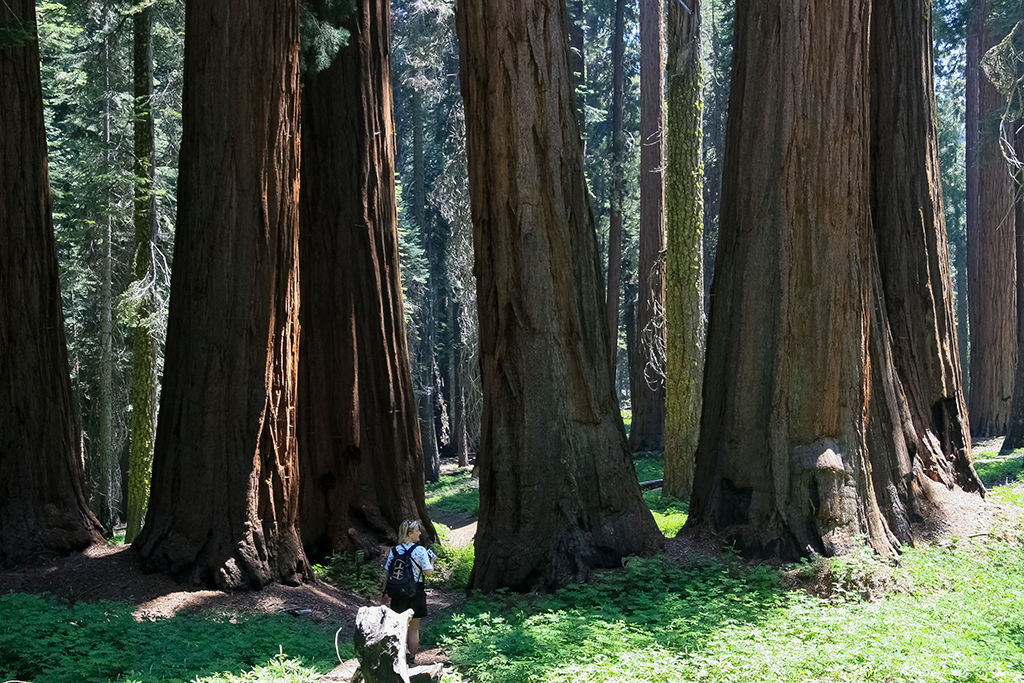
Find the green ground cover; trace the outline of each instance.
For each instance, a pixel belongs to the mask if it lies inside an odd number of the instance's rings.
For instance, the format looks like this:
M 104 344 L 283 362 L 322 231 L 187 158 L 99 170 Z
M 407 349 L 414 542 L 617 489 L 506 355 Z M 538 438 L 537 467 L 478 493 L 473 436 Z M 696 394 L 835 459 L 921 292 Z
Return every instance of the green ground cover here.
M 303 681 L 332 669 L 338 663 L 333 638 L 337 626 L 321 626 L 283 614 L 222 617 L 205 614 L 136 621 L 132 614 L 135 607 L 127 603 L 69 604 L 33 595 L 10 593 L 0 596 L 0 679 L 53 683 L 120 681 L 144 683 L 175 683 L 181 681 Z M 350 643 L 338 645 L 344 658 L 355 656 Z M 285 679 L 272 677 L 285 669 L 296 675 Z
M 567 587 L 551 595 L 473 594 L 460 613 L 433 616 L 424 623 L 423 646 L 443 645 L 452 659 L 444 683 L 651 682 L 957 682 L 1024 682 L 1024 553 L 1018 523 L 1001 518 L 994 533 L 983 537 L 945 539 L 943 545 L 908 548 L 897 561 L 883 561 L 864 549 L 845 558 L 817 559 L 782 567 L 745 562 L 729 553 L 695 560 L 682 568 L 661 558 L 629 560 L 624 568 L 600 573 L 594 582 Z M 312 681 L 336 664 L 332 627 L 326 628 L 285 615 L 232 618 L 194 615 L 136 622 L 127 603 L 73 604 L 12 592 L 0 598 L 0 678 L 47 683 L 66 681 L 109 681 L 226 683 Z M 988 495 L 1011 505 L 1024 505 L 1024 486 L 1019 479 L 1021 456 L 977 463 L 978 472 L 986 482 L 999 482 Z M 476 489 L 457 475 L 427 489 L 432 509 L 469 511 Z M 472 547 L 441 550 L 447 571 L 434 578 L 434 588 L 458 590 L 465 586 L 472 563 Z M 316 569 L 321 577 L 360 590 L 360 581 L 376 581 L 356 558 L 337 557 Z M 685 520 L 686 504 L 647 491 L 644 495 L 664 533 L 672 536 Z M 659 457 L 637 459 L 639 479 L 661 478 Z M 341 657 L 353 657 L 352 644 L 341 643 Z M 449 529 L 437 525 L 443 540 Z

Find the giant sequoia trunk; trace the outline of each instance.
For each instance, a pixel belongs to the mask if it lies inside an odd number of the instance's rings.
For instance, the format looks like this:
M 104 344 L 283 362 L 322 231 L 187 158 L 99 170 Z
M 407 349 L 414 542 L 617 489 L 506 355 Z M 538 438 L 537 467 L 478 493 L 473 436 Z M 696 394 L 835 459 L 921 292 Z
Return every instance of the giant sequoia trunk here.
M 1016 359 L 1015 290 L 1015 260 L 1012 186 L 999 145 L 998 122 L 1005 100 L 980 69 L 980 57 L 999 40 L 986 24 L 993 5 L 989 0 L 981 0 L 972 7 L 967 37 L 966 100 L 967 265 L 970 332 L 970 378 L 969 409 L 972 434 L 977 437 L 1004 435 L 1009 415 Z
M 911 0 L 899 3 L 878 2 L 873 6 L 871 39 L 872 121 L 871 161 L 873 225 L 878 247 L 878 258 L 895 365 L 913 427 L 906 435 L 909 454 L 927 477 L 951 489 L 955 485 L 969 491 L 983 490 L 971 463 L 967 410 L 963 394 L 945 220 L 941 194 L 929 0 Z
M 883 123 L 903 137 L 874 170 L 871 163 L 869 37 L 881 35 L 908 51 L 908 57 L 880 67 L 874 92 L 893 98 L 894 87 L 925 89 L 925 79 L 913 70 L 931 69 L 926 46 L 931 37 L 924 4 L 901 10 L 910 14 L 898 18 L 876 8 L 875 24 L 868 0 L 816 0 L 792 9 L 786 2 L 739 3 L 726 159 L 723 208 L 708 342 L 705 401 L 689 527 L 713 530 L 749 554 L 789 557 L 848 552 L 865 538 L 881 554 L 911 540 L 910 523 L 930 503 L 939 478 L 946 485 L 977 486 L 965 446 L 955 355 L 948 320 L 948 266 L 940 237 L 932 129 L 913 136 L 891 114 Z M 900 254 L 905 262 L 880 264 L 872 228 L 872 170 L 882 175 L 874 188 L 895 195 L 877 203 L 881 244 L 901 244 L 917 236 L 917 246 Z M 931 91 L 906 94 L 907 121 L 934 123 Z M 908 357 L 893 334 L 916 334 L 920 355 Z M 922 215 L 902 232 L 890 222 L 915 210 Z M 914 178 L 897 181 L 887 176 L 896 165 Z M 911 288 L 904 274 L 932 278 Z M 890 307 L 885 291 L 903 299 Z M 880 68 L 908 69 L 887 75 Z
M 665 275 L 662 253 L 665 248 L 665 229 L 664 102 L 665 81 L 664 52 L 664 3 L 660 0 L 640 0 L 641 76 L 641 124 L 640 207 L 638 293 L 635 309 L 635 342 L 630 348 L 630 391 L 632 415 L 629 441 L 632 452 L 664 449 L 665 403 Z
M 152 494 L 145 526 L 136 541 L 148 568 L 224 589 L 257 588 L 275 581 L 295 582 L 311 575 L 297 529 L 299 478 L 294 424 L 298 349 L 298 113 L 298 0 L 213 0 L 187 4 L 183 129 L 176 236 L 163 389 L 155 449 Z
M 665 475 L 663 492 L 681 499 L 688 499 L 693 485 L 694 461 L 700 430 L 704 352 L 704 311 L 702 114 L 701 1 L 693 0 L 690 13 L 677 3 L 671 3 L 667 10 L 668 42 L 668 98 L 666 196 L 667 233 L 665 314 L 668 339 L 666 351 Z
M 38 46 L 35 29 L 35 4 L 30 0 L 13 0 L 0 5 L 0 23 L 17 42 L 0 46 L 0 253 L 4 256 L 0 274 L 0 427 L 0 565 L 9 566 L 44 551 L 67 553 L 103 541 L 99 522 L 89 510 L 79 447 L 79 428 L 71 391 L 51 208 Z
M 361 0 L 348 24 L 350 39 L 327 70 L 308 77 L 303 91 L 302 282 L 302 328 L 299 422 L 301 449 L 303 539 L 312 557 L 320 558 L 332 552 L 371 548 L 394 537 L 398 527 L 406 517 L 427 520 L 417 409 L 413 392 L 401 296 L 394 181 L 394 129 L 390 73 L 390 9 L 385 0 Z
M 611 378 L 597 241 L 588 205 L 568 55 L 565 6 L 563 0 L 536 0 L 496 5 L 486 0 L 466 0 L 457 9 L 462 85 L 466 109 L 470 190 L 473 216 L 484 406 L 479 457 L 481 500 L 472 586 L 484 590 L 552 586 L 600 566 L 617 566 L 623 556 L 655 550 L 663 540 L 642 498 L 633 470 Z

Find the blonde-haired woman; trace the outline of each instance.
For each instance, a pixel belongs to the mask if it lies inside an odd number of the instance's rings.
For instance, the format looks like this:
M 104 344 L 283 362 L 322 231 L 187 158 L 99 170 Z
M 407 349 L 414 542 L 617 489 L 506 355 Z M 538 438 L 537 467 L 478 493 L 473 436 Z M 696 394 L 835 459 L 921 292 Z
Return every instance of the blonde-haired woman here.
M 401 613 L 409 609 L 413 609 L 413 617 L 409 624 L 407 635 L 408 658 L 412 663 L 419 648 L 419 636 L 420 620 L 427 615 L 427 607 L 424 583 L 424 577 L 432 573 L 434 553 L 419 544 L 422 533 L 422 523 L 418 520 L 406 520 L 400 526 L 398 533 L 399 544 L 390 551 L 385 567 L 385 574 L 389 573 L 393 561 L 397 553 L 408 553 L 411 558 L 416 590 L 415 594 L 409 598 L 395 597 L 390 599 L 390 608 L 396 612 Z M 388 597 L 386 592 L 382 598 L 382 603 L 387 604 Z

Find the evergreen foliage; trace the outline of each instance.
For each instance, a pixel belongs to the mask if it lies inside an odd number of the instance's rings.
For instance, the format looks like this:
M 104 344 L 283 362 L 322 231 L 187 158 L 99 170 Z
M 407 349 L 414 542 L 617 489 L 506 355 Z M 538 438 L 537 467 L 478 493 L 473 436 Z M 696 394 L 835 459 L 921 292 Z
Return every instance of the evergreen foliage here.
M 140 322 L 151 327 L 162 342 L 170 275 L 180 117 L 184 6 L 180 0 L 160 0 L 155 3 L 155 94 L 152 104 L 157 132 L 156 174 L 157 234 L 154 257 L 155 280 L 144 284 L 136 283 L 133 270 L 134 247 L 132 217 L 135 180 L 132 151 L 131 5 L 93 0 L 69 0 L 63 3 L 44 0 L 37 8 L 53 208 L 72 382 L 82 420 L 82 439 L 86 468 L 94 487 L 92 506 L 109 531 L 123 519 L 123 491 L 130 411 L 130 328 Z M 139 293 L 144 287 L 156 294 L 156 310 L 146 321 L 137 320 Z
M 303 72 L 313 74 L 327 70 L 340 49 L 347 45 L 351 33 L 343 26 L 355 11 L 355 0 L 306 0 L 300 4 L 300 27 L 302 47 L 301 54 L 301 68 Z

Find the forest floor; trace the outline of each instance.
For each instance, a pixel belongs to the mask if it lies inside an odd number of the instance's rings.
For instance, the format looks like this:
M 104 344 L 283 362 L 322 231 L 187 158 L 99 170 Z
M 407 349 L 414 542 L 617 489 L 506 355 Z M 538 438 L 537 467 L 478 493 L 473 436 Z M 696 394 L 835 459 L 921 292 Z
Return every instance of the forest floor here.
M 166 575 L 146 573 L 139 555 L 129 546 L 95 545 L 82 552 L 66 556 L 39 557 L 32 565 L 0 572 L 0 595 L 10 591 L 35 594 L 49 594 L 71 602 L 84 601 L 91 603 L 103 601 L 127 602 L 136 606 L 135 616 L 139 619 L 164 617 L 210 611 L 222 614 L 266 613 L 286 612 L 327 625 L 338 625 L 342 642 L 351 642 L 356 614 L 360 607 L 374 603 L 367 597 L 320 582 L 293 587 L 274 584 L 260 591 L 226 592 L 179 584 Z M 983 535 L 1018 519 L 1022 509 L 1012 505 L 1004 505 L 977 495 L 946 491 L 936 486 L 935 494 L 956 511 L 940 520 L 926 520 L 916 528 L 919 542 L 941 543 L 943 538 Z M 692 564 L 694 557 L 713 552 L 710 546 L 685 536 L 666 539 L 666 554 L 681 565 Z M 433 519 L 450 527 L 452 545 L 465 545 L 472 541 L 477 521 L 464 513 L 436 514 Z M 431 616 L 460 611 L 466 600 L 465 592 L 428 589 L 428 608 Z M 447 661 L 446 653 L 439 649 L 420 651 L 416 662 L 421 665 Z M 978 443 L 975 452 L 997 451 L 999 447 Z M 325 681 L 342 679 L 328 674 Z

